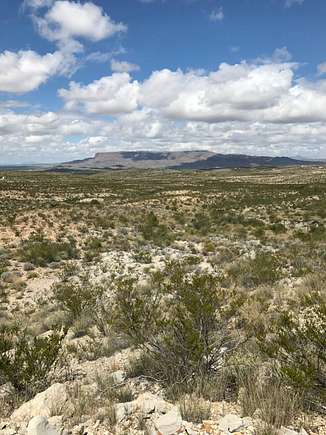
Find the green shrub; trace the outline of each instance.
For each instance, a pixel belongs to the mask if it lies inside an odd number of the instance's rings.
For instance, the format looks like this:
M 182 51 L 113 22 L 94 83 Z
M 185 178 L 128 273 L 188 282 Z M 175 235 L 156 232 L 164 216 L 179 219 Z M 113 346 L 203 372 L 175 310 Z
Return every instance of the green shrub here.
M 156 215 L 152 211 L 147 215 L 145 216 L 143 224 L 140 225 L 140 231 L 142 235 L 145 240 L 149 240 L 159 245 L 165 244 L 171 242 L 173 239 L 172 234 L 166 225 L 160 223 Z
M 115 307 L 116 316 L 115 323 L 117 330 L 123 332 L 133 339 L 135 343 L 144 346 L 148 354 L 144 360 L 140 361 L 138 369 L 145 369 L 147 375 L 156 379 L 166 386 L 177 386 L 179 392 L 193 388 L 196 378 L 196 390 L 203 390 L 204 385 L 212 374 L 216 372 L 223 359 L 221 352 L 228 350 L 233 344 L 224 318 L 222 314 L 222 306 L 225 301 L 223 295 L 219 292 L 217 279 L 210 275 L 200 274 L 189 277 L 185 276 L 182 268 L 177 265 L 170 272 L 168 278 L 161 275 L 151 280 L 151 285 L 145 286 L 138 286 L 136 280 L 129 279 L 121 282 L 117 289 Z
M 308 403 L 312 406 L 317 408 L 326 401 L 326 333 L 326 304 L 325 297 L 319 292 L 314 292 L 304 296 L 301 301 L 299 310 L 295 311 L 283 311 L 273 326 L 272 333 L 274 334 L 258 336 L 260 347 L 267 355 L 275 360 L 278 371 L 282 379 L 288 384 L 301 391 Z
M 277 256 L 266 253 L 257 253 L 256 257 L 252 259 L 241 260 L 230 267 L 228 271 L 228 275 L 235 283 L 244 287 L 255 287 L 264 284 L 273 284 L 283 276 L 280 270 L 280 263 Z
M 18 253 L 21 261 L 30 262 L 37 266 L 45 267 L 48 263 L 75 258 L 78 256 L 78 251 L 76 247 L 76 242 L 72 239 L 66 242 L 57 242 L 44 238 L 40 233 L 32 236 L 27 240 L 22 242 L 22 245 Z
M 58 303 L 61 308 L 70 314 L 70 319 L 73 321 L 81 317 L 82 315 L 87 317 L 91 316 L 93 319 L 101 314 L 104 307 L 99 303 L 104 293 L 104 287 L 90 284 L 87 278 L 85 278 L 80 281 L 64 280 L 53 286 L 53 296 L 56 303 Z
M 3 382 L 10 382 L 18 393 L 28 397 L 32 396 L 43 389 L 48 386 L 50 372 L 55 366 L 58 361 L 61 345 L 64 335 L 58 332 L 54 332 L 50 335 L 46 337 L 28 337 L 25 331 L 15 327 L 2 327 L 0 333 L 0 377 Z

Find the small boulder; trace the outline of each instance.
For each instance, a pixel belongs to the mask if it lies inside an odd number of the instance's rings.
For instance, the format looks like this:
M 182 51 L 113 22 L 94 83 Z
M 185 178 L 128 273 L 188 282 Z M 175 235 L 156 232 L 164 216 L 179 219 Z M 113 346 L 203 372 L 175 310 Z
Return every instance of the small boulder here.
M 50 269 L 56 269 L 60 268 L 61 264 L 60 262 L 52 262 L 47 265 Z
M 62 431 L 58 431 L 55 427 L 50 425 L 46 417 L 42 416 L 34 416 L 30 421 L 27 428 L 27 435 L 61 435 Z
M 111 375 L 112 378 L 114 383 L 116 384 L 120 384 L 124 382 L 125 378 L 125 372 L 121 370 L 120 370 L 113 372 Z
M 223 434 L 227 434 L 239 431 L 239 430 L 245 426 L 243 419 L 238 416 L 234 414 L 228 414 L 226 415 L 220 419 L 219 424 L 219 429 Z
M 27 421 L 31 419 L 36 416 L 49 417 L 53 415 L 59 415 L 62 411 L 65 405 L 68 400 L 68 395 L 65 384 L 55 383 L 45 391 L 38 394 L 32 399 L 22 405 L 16 410 L 11 414 L 11 420 L 17 422 Z
M 183 425 L 182 418 L 180 412 L 178 408 L 174 406 L 169 412 L 153 420 L 153 424 L 154 428 L 152 428 L 150 434 L 153 435 L 172 435 L 180 433 L 183 431 Z
M 143 414 L 149 414 L 154 412 L 158 413 L 163 414 L 167 413 L 172 407 L 172 405 L 159 397 L 154 395 L 150 393 L 142 393 L 136 400 L 136 405 L 139 411 Z
M 30 262 L 26 262 L 23 267 L 24 271 L 31 271 L 35 269 L 35 268 L 34 264 Z
M 130 402 L 120 403 L 119 403 L 114 406 L 115 416 L 117 422 L 120 422 L 132 414 L 136 410 L 136 406 L 135 401 Z
M 298 435 L 300 434 L 296 431 L 289 428 L 284 427 L 282 426 L 277 432 L 278 435 Z

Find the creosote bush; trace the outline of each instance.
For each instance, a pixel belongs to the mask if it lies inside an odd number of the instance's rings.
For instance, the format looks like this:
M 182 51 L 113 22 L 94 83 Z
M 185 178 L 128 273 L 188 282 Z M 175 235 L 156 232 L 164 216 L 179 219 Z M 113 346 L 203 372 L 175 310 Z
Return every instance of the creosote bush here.
M 272 326 L 272 334 L 264 334 L 258 335 L 259 344 L 261 349 L 264 353 L 275 361 L 276 368 L 280 377 L 284 382 L 302 393 L 307 404 L 316 409 L 320 409 L 326 401 L 326 320 L 326 301 L 325 296 L 320 292 L 315 291 L 303 296 L 300 305 L 300 309 L 283 311 Z
M 152 210 L 148 215 L 146 215 L 143 222 L 140 226 L 140 231 L 144 239 L 148 241 L 152 241 L 156 244 L 161 245 L 167 244 L 173 240 L 172 234 L 166 225 L 160 223 L 158 218 Z
M 219 371 L 225 356 L 233 345 L 227 325 L 227 320 L 223 315 L 224 294 L 219 290 L 217 278 L 207 274 L 186 275 L 180 265 L 169 264 L 167 275 L 161 274 L 153 275 L 149 283 L 140 287 L 135 279 L 122 279 L 117 287 L 115 305 L 115 327 L 130 337 L 136 345 L 140 345 L 146 350 L 147 355 L 144 361 L 138 363 L 138 373 L 144 368 L 145 374 L 154 378 L 178 394 L 184 391 L 191 391 L 196 383 L 196 391 L 201 391 L 211 376 Z
M 92 286 L 86 282 L 75 282 L 71 281 L 63 281 L 57 284 L 53 288 L 53 293 L 55 301 L 66 311 L 70 314 L 72 320 L 75 320 L 82 315 L 90 312 L 95 306 L 98 300 L 103 294 L 103 288 L 99 286 Z
M 33 235 L 27 240 L 23 241 L 18 253 L 21 260 L 32 263 L 36 266 L 44 267 L 49 263 L 78 257 L 78 251 L 76 247 L 76 242 L 71 237 L 68 241 L 62 242 L 58 242 L 47 239 L 42 234 L 38 233 Z
M 54 331 L 51 335 L 44 337 L 29 337 L 25 331 L 16 326 L 3 326 L 0 331 L 0 377 L 2 382 L 10 382 L 18 394 L 28 398 L 47 387 L 49 383 L 49 374 L 58 361 L 64 334 L 59 332 Z
M 262 253 L 257 254 L 255 258 L 243 260 L 231 266 L 228 272 L 229 277 L 238 285 L 249 288 L 264 284 L 273 284 L 282 277 L 280 270 L 280 263 L 277 257 L 274 255 L 262 252 Z

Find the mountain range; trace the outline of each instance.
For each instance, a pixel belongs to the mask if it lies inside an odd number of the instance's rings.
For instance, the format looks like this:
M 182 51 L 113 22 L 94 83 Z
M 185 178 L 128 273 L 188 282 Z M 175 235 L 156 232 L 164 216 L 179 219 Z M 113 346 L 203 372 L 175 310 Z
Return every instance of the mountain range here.
M 204 170 L 224 168 L 243 168 L 266 167 L 275 167 L 319 164 L 323 162 L 302 160 L 285 157 L 253 156 L 241 154 L 222 154 L 198 150 L 196 151 L 162 152 L 148 151 L 108 152 L 97 153 L 94 157 L 66 162 L 56 166 L 54 169 L 59 171 L 80 170 L 96 170 L 138 169 L 191 169 Z

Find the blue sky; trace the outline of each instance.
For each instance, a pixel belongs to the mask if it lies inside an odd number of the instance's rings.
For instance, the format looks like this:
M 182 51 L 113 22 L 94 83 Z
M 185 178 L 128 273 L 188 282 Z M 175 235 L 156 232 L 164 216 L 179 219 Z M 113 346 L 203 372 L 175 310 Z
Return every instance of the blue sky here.
M 0 163 L 52 162 L 85 157 L 100 151 L 147 149 L 156 150 L 207 149 L 219 152 L 317 157 L 326 157 L 326 27 L 326 2 L 322 0 L 103 0 L 82 1 L 61 0 L 0 0 Z

